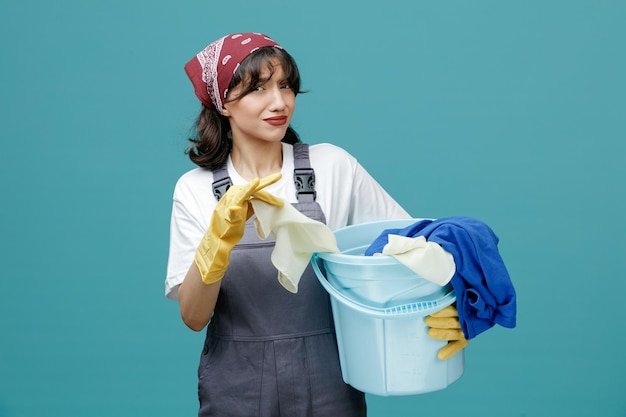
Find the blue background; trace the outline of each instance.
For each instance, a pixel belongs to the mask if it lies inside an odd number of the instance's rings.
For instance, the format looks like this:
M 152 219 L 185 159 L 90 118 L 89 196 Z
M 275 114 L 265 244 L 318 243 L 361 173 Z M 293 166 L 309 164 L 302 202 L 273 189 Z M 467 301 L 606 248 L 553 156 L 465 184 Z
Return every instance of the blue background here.
M 332 142 L 349 150 L 414 217 L 471 216 L 487 222 L 501 238 L 500 250 L 518 292 L 518 328 L 494 328 L 469 344 L 464 377 L 444 391 L 409 397 L 369 397 L 370 416 L 626 416 L 623 301 L 626 269 L 624 211 L 626 91 L 626 4 L 621 1 L 412 1 L 340 2 L 335 0 L 210 2 L 35 0 L 0 0 L 0 177 L 1 181 L 0 252 L 0 417 L 58 416 L 191 416 L 196 414 L 196 367 L 203 336 L 183 327 L 176 304 L 163 298 L 172 191 L 177 178 L 192 166 L 183 153 L 188 132 L 200 107 L 182 70 L 184 63 L 215 38 L 235 31 L 260 31 L 274 37 L 297 59 L 308 94 L 299 96 L 294 126 L 307 143 Z

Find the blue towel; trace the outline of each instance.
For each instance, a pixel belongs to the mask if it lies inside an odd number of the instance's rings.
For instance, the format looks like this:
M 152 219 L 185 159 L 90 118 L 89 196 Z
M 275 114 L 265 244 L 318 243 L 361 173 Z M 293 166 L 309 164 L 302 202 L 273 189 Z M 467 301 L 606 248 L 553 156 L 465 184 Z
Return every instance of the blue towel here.
M 490 228 L 481 221 L 469 217 L 456 216 L 432 220 L 421 220 L 405 228 L 384 230 L 365 252 L 365 256 L 380 253 L 388 241 L 388 233 L 409 237 L 424 236 L 428 241 L 437 243 L 453 255 L 456 265 L 456 271 L 451 280 L 457 299 L 457 308 L 463 332 L 468 340 L 487 330 L 497 324 L 509 328 L 516 327 L 516 294 L 508 273 L 497 248 L 498 238 Z

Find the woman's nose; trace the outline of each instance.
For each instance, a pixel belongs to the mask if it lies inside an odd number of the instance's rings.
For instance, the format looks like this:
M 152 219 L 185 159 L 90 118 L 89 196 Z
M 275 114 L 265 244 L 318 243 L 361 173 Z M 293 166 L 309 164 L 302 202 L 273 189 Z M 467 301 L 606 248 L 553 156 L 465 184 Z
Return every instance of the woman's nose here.
M 271 98 L 271 102 L 270 109 L 274 111 L 281 110 L 285 107 L 285 100 L 283 96 L 283 89 L 281 88 L 274 88 L 270 91 L 272 91 Z

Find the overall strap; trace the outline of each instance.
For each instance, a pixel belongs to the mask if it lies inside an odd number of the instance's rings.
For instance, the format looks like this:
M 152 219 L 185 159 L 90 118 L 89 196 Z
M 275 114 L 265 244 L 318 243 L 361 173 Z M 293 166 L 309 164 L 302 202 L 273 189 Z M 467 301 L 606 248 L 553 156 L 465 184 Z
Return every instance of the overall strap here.
M 214 181 L 212 185 L 214 195 L 219 202 L 221 198 L 232 184 L 232 182 L 227 170 L 226 163 L 220 168 L 219 168 L 213 172 Z
M 311 166 L 309 158 L 309 144 L 297 143 L 293 145 L 294 159 L 294 182 L 296 189 L 296 196 L 299 203 L 315 201 L 316 197 L 315 186 L 315 174 Z M 212 184 L 213 193 L 218 202 L 232 184 L 226 165 L 223 166 L 213 171 L 214 182 Z
M 308 202 L 312 202 L 316 200 L 315 181 L 315 175 L 314 171 L 311 167 L 309 156 L 309 144 L 297 143 L 293 145 L 294 159 L 294 181 L 296 189 L 296 195 L 299 203 Z

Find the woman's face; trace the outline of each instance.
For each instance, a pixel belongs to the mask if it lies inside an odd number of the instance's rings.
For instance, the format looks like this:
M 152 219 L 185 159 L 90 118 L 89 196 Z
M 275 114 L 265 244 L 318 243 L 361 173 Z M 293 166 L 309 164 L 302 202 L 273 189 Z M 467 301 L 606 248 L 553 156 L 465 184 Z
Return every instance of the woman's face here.
M 280 142 L 285 135 L 295 109 L 295 93 L 285 78 L 285 74 L 278 60 L 271 60 L 273 74 L 268 67 L 261 71 L 261 81 L 255 87 L 253 91 L 237 99 L 243 88 L 242 82 L 228 93 L 227 100 L 235 100 L 225 103 L 222 114 L 228 118 L 231 126 L 233 141 L 261 141 Z

